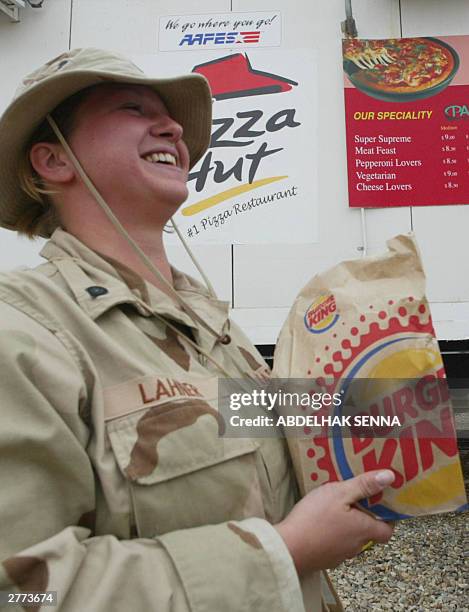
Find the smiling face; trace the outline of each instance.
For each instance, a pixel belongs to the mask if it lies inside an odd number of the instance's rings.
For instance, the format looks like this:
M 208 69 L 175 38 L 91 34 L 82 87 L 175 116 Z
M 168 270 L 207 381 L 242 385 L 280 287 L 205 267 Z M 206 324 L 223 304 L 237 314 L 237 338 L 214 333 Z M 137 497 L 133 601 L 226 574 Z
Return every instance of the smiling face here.
M 189 167 L 189 154 L 182 137 L 182 128 L 169 114 L 162 100 L 154 90 L 146 86 L 126 84 L 105 84 L 94 87 L 77 111 L 74 129 L 67 141 L 89 177 L 106 201 L 123 222 L 135 220 L 136 215 L 142 221 L 165 223 L 187 197 L 187 182 Z

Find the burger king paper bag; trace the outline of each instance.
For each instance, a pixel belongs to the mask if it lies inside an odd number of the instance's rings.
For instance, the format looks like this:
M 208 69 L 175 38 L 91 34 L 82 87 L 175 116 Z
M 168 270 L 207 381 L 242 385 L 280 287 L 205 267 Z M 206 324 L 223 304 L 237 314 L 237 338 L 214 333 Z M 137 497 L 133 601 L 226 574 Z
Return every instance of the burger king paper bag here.
M 309 386 L 309 394 L 321 389 L 329 398 L 340 392 L 342 404 L 322 406 L 319 410 L 301 407 L 304 415 L 315 415 L 315 424 L 302 428 L 300 436 L 288 436 L 288 443 L 302 494 L 326 482 L 347 479 L 365 471 L 389 468 L 395 472 L 395 483 L 382 493 L 361 503 L 363 508 L 384 519 L 392 520 L 467 508 L 453 416 L 442 362 L 425 293 L 424 273 L 414 237 L 401 235 L 388 242 L 388 251 L 383 255 L 344 262 L 313 278 L 298 295 L 280 334 L 274 357 L 274 378 L 300 381 Z

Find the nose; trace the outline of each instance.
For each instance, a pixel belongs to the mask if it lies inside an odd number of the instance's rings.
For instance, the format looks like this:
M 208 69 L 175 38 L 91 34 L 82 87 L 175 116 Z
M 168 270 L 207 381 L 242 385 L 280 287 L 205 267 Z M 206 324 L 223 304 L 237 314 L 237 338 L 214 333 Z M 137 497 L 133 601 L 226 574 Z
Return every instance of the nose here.
M 181 125 L 169 115 L 165 114 L 166 115 L 159 115 L 152 124 L 150 128 L 150 132 L 152 136 L 163 138 L 175 143 L 182 139 L 183 129 Z

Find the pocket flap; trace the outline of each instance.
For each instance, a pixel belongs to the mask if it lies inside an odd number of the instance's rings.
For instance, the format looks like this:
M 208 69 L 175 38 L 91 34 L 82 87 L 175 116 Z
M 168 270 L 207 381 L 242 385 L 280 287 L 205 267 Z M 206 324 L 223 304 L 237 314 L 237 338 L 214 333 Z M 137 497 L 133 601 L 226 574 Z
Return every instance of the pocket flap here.
M 144 485 L 155 484 L 193 472 L 257 450 L 258 443 L 249 438 L 235 439 L 223 438 L 219 436 L 219 429 L 224 430 L 220 415 L 210 402 L 199 398 L 186 398 L 168 401 L 139 412 L 109 421 L 107 427 L 113 451 L 120 468 L 126 478 Z

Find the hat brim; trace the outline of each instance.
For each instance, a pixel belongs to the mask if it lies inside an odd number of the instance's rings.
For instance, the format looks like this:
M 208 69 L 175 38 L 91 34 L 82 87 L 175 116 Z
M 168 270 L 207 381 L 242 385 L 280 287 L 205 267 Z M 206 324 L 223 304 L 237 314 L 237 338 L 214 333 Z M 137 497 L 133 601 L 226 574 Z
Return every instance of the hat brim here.
M 145 85 L 153 88 L 165 104 L 170 115 L 183 127 L 184 139 L 189 151 L 191 169 L 208 148 L 210 142 L 212 99 L 209 85 L 206 79 L 200 75 L 192 74 L 172 78 L 158 79 L 112 73 L 102 71 L 74 70 L 59 73 L 39 82 L 10 104 L 0 120 L 0 226 L 14 230 L 22 213 L 32 202 L 31 198 L 20 188 L 18 178 L 18 168 L 26 143 L 49 112 L 66 99 L 81 90 L 94 85 L 109 83 L 124 83 Z

